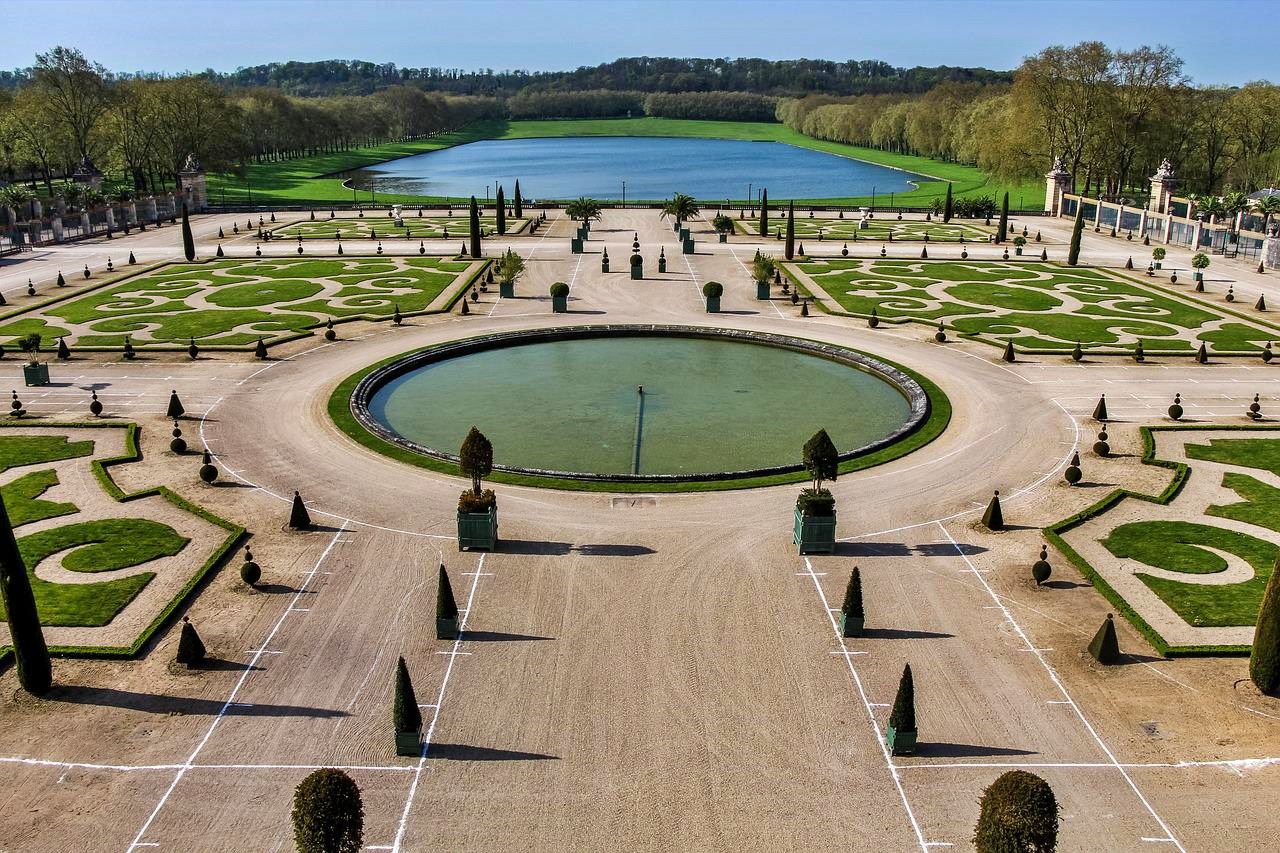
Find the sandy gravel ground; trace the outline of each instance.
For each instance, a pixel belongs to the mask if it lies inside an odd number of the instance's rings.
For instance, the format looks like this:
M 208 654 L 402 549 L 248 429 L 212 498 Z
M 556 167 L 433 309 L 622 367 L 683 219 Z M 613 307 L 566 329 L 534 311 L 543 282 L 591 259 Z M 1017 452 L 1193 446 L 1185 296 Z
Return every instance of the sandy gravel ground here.
M 740 236 L 721 246 L 704 222 L 696 226 L 699 254 L 680 256 L 670 228 L 651 211 L 609 211 L 580 257 L 568 254 L 569 223 L 559 220 L 539 236 L 487 242 L 492 254 L 510 245 L 531 259 L 515 300 L 485 294 L 473 314 L 344 327 L 341 341 L 302 340 L 279 349 L 266 365 L 238 355 L 197 360 L 156 355 L 128 364 L 95 355 L 53 367 L 59 386 L 23 397 L 32 413 L 52 416 L 79 405 L 84 384 L 105 384 L 120 412 L 143 425 L 144 461 L 128 468 L 139 484 L 164 483 L 250 529 L 266 591 L 244 592 L 232 564 L 216 576 L 189 609 L 218 664 L 198 674 L 171 670 L 175 630 L 135 662 L 57 661 L 57 690 L 41 701 L 22 696 L 11 671 L 0 677 L 0 774 L 7 804 L 0 819 L 0 850 L 289 850 L 291 789 L 314 766 L 347 766 L 364 791 L 367 846 L 383 850 L 917 850 L 968 849 L 982 789 L 1008 767 L 1027 767 L 1049 779 L 1063 807 L 1062 850 L 1228 850 L 1268 846 L 1280 825 L 1280 702 L 1251 690 L 1244 659 L 1159 660 L 1126 622 L 1118 624 L 1126 665 L 1102 669 L 1083 650 L 1109 606 L 1056 554 L 1053 586 L 1036 589 L 1029 576 L 1043 526 L 1095 501 L 1114 483 L 1158 490 L 1158 476 L 1129 458 L 1086 462 L 1087 488 L 1062 486 L 1061 469 L 1078 443 L 1094 441 L 1088 416 L 1103 389 L 1116 419 L 1111 441 L 1120 453 L 1137 453 L 1137 424 L 1157 421 L 1175 390 L 1231 423 L 1256 391 L 1275 409 L 1280 373 L 1251 360 L 1199 365 L 1038 358 L 1005 366 L 994 348 L 968 343 L 934 344 L 927 328 L 879 329 L 831 317 L 800 318 L 788 301 L 758 302 L 742 265 L 761 244 Z M 948 393 L 956 410 L 950 429 L 922 451 L 836 482 L 842 544 L 835 557 L 801 559 L 789 543 L 794 488 L 632 498 L 498 486 L 504 544 L 497 555 L 458 554 L 451 536 L 459 479 L 403 466 L 361 449 L 326 421 L 328 393 L 352 371 L 404 350 L 483 331 L 598 322 L 678 322 L 758 329 L 848 344 L 924 372 Z M 0 264 L 0 291 L 135 247 L 141 261 L 177 255 L 177 228 L 99 244 L 79 244 Z M 407 659 L 431 734 L 424 761 L 394 757 L 391 738 L 390 685 L 397 655 Z M 922 748 L 916 757 L 889 760 L 879 741 L 904 661 L 914 667 Z M 170 387 L 183 394 L 192 446 L 207 442 L 231 486 L 201 487 L 190 460 L 166 456 L 163 408 Z M 829 618 L 854 564 L 863 570 L 869 636 L 841 643 Z M 434 570 L 443 558 L 468 621 L 461 643 L 434 640 Z M 990 535 L 973 526 L 992 489 L 1000 488 L 1013 531 Z M 298 535 L 282 531 L 292 490 L 301 490 L 322 530 Z M 1087 234 L 1085 258 L 1116 266 L 1140 247 Z M 1278 294 L 1270 278 L 1218 260 L 1240 293 Z M 726 284 L 723 315 L 703 314 L 699 287 L 710 278 Z M 557 279 L 571 283 L 570 314 L 552 317 L 546 288 Z M 631 283 L 624 269 L 635 232 L 652 277 Z M 193 222 L 203 253 L 225 216 Z M 1070 223 L 1030 221 L 1061 242 Z M 616 273 L 601 275 L 598 252 L 606 245 Z M 17 384 L 18 362 L 6 358 L 0 369 Z M 670 271 L 656 275 L 660 246 Z M 244 237 L 226 247 L 252 253 Z

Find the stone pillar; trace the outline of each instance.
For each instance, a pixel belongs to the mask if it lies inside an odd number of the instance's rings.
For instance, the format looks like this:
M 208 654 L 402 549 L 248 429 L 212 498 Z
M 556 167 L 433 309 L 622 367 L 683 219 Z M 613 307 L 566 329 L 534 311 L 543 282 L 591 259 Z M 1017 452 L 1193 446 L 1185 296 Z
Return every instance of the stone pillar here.
M 1195 226 L 1193 232 L 1193 237 L 1190 248 L 1192 252 L 1198 252 L 1204 224 L 1203 219 L 1198 218 L 1195 222 Z
M 51 218 L 51 223 L 54 241 L 58 243 L 62 242 L 64 238 L 64 229 L 61 215 L 56 215 Z
M 105 210 L 105 219 L 108 230 L 113 232 L 116 228 L 114 210 L 109 204 Z
M 148 197 L 146 203 L 147 221 L 154 223 L 158 222 L 157 206 L 155 197 L 153 195 Z
M 1170 243 L 1173 221 L 1173 217 L 1171 214 L 1165 216 L 1165 221 L 1162 237 L 1162 242 L 1166 244 Z
M 124 209 L 124 213 L 125 223 L 135 225 L 138 223 L 138 217 L 136 203 L 132 198 L 126 205 Z
M 170 217 L 173 218 L 178 214 L 178 208 L 174 193 L 171 192 L 167 194 L 167 204 Z
M 67 206 L 65 200 L 62 196 L 57 196 L 55 200 L 55 211 L 57 216 L 61 216 L 65 215 Z
M 12 226 L 16 226 L 18 222 L 18 214 L 16 209 L 11 207 L 5 207 L 6 223 Z
M 1064 193 L 1072 191 L 1072 176 L 1065 169 L 1061 158 L 1056 158 L 1052 168 L 1046 175 L 1046 192 L 1044 212 L 1055 217 L 1060 216 L 1062 211 L 1062 198 Z
M 39 199 L 33 199 L 31 203 L 32 217 L 35 220 L 39 220 L 43 218 L 43 205 Z
M 205 210 L 208 205 L 205 173 L 194 153 L 188 155 L 183 168 L 178 174 L 187 201 L 191 212 L 200 212 Z
M 87 235 L 91 233 L 91 220 L 89 211 L 85 208 L 81 213 L 80 220 L 82 233 Z
M 1147 232 L 1148 218 L 1148 209 L 1144 208 L 1140 214 L 1139 228 L 1138 229 L 1140 237 L 1145 237 Z
M 1169 159 L 1164 159 L 1156 173 L 1151 178 L 1151 193 L 1150 208 L 1156 212 L 1164 214 L 1170 213 L 1169 203 L 1177 182 Z

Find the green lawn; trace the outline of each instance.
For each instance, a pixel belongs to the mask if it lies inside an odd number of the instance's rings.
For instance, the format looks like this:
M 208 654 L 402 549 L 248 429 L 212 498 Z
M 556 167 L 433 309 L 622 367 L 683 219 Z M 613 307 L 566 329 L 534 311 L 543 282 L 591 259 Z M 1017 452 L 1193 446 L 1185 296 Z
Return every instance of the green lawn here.
M 479 271 L 482 263 L 434 256 L 302 258 L 220 259 L 196 263 L 167 264 L 95 291 L 12 314 L 0 320 L 0 338 L 13 338 L 34 332 L 49 340 L 65 335 L 73 346 L 120 347 L 128 335 L 135 346 L 184 344 L 193 337 L 202 345 L 246 346 L 262 338 L 270 342 L 301 334 L 332 319 L 390 317 L 397 308 L 403 313 L 423 312 L 441 293 Z
M 1204 546 L 1233 554 L 1249 563 L 1254 569 L 1254 576 L 1247 582 L 1222 585 L 1186 583 L 1140 573 L 1138 577 L 1190 625 L 1204 627 L 1251 625 L 1255 623 L 1263 592 L 1280 549 L 1275 545 L 1248 535 L 1204 524 L 1176 521 L 1141 521 L 1118 526 L 1101 542 L 1115 557 L 1133 559 L 1152 567 L 1187 574 L 1211 574 L 1227 570 L 1227 563 L 1221 556 L 1198 546 Z
M 1132 279 L 1094 268 L 1062 266 L 1051 262 L 982 260 L 952 261 L 907 260 L 875 257 L 818 259 L 793 263 L 794 270 L 808 276 L 847 312 L 866 317 L 874 310 L 882 320 L 913 321 L 934 325 L 942 319 L 950 330 L 1003 346 L 1008 339 L 1023 350 L 1069 351 L 1075 346 L 1130 350 L 1140 339 L 1146 352 L 1191 353 L 1203 341 L 1216 353 L 1256 353 L 1279 332 L 1271 327 L 1241 322 L 1211 306 L 1173 299 Z
M 812 243 L 829 242 L 865 242 L 885 243 L 898 241 L 919 242 L 967 242 L 984 241 L 995 230 L 958 222 L 944 224 L 940 221 L 898 220 L 891 218 L 872 218 L 866 228 L 859 228 L 857 215 L 853 214 L 847 219 L 811 217 L 798 213 L 795 220 L 794 232 L 797 240 L 808 240 Z M 758 217 L 735 220 L 739 233 L 758 236 Z M 771 216 L 769 223 L 770 234 L 775 237 L 786 236 L 786 217 Z
M 1280 440 L 1272 439 L 1210 439 L 1209 445 L 1186 445 L 1186 451 L 1188 458 L 1263 470 L 1280 475 Z
M 347 217 L 321 218 L 278 226 L 270 231 L 273 239 L 386 239 L 428 239 L 456 237 L 462 239 L 470 236 L 469 216 L 462 214 L 451 217 L 425 217 L 412 213 L 405 213 L 403 227 L 396 227 L 390 217 L 374 216 L 366 218 Z M 497 225 L 495 216 L 481 216 L 480 221 L 481 237 L 496 236 Z M 506 235 L 517 235 L 527 227 L 528 219 L 507 219 Z
M 26 435 L 2 435 L 0 439 L 0 474 L 12 468 L 56 461 L 90 455 L 93 451 L 93 441 L 69 442 L 66 436 Z
M 40 495 L 60 482 L 55 470 L 42 470 L 23 475 L 0 488 L 11 525 L 16 528 L 26 524 L 77 512 L 78 508 L 73 504 L 41 500 Z
M 998 203 L 1007 190 L 1013 208 L 1041 208 L 1044 200 L 1044 182 L 1013 184 L 999 181 L 976 167 L 813 139 L 777 123 L 699 121 L 645 117 L 628 119 L 604 119 L 477 122 L 461 131 L 421 142 L 393 144 L 283 162 L 249 165 L 245 179 L 229 175 L 209 175 L 208 192 L 212 203 L 248 203 L 263 204 L 306 203 L 349 203 L 358 200 L 334 173 L 479 140 L 585 136 L 695 137 L 780 142 L 909 171 L 938 179 L 892 198 L 895 205 L 923 207 L 945 196 L 946 182 L 952 182 L 955 197 L 991 196 Z M 377 194 L 378 203 L 426 203 L 443 201 L 442 197 Z M 796 199 L 797 203 L 816 202 L 854 206 L 871 204 L 871 197 L 836 197 L 824 199 Z M 370 202 L 369 193 L 359 193 L 359 202 Z M 883 206 L 886 199 L 878 196 L 877 203 Z

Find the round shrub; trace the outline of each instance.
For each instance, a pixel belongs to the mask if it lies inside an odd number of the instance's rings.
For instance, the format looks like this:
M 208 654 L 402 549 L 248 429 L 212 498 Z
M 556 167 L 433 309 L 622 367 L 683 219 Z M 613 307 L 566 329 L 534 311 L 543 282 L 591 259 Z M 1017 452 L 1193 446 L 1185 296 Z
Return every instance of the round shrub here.
M 554 297 L 564 297 L 568 296 L 570 289 L 566 283 L 558 281 L 552 284 L 550 288 L 550 295 Z
M 702 291 L 705 298 L 719 298 L 723 293 L 723 285 L 715 281 L 709 281 L 704 284 Z
M 1019 769 L 1003 774 L 985 790 L 981 803 L 981 809 L 973 840 L 978 853 L 1012 853 L 1016 851 L 1034 851 L 1038 853 L 1053 853 L 1056 849 L 1059 815 L 1059 806 L 1049 784 L 1034 774 Z
M 295 844 L 299 853 L 358 853 L 362 846 L 364 813 L 359 788 L 344 771 L 326 768 L 317 770 L 306 777 L 295 790 L 292 811 Z
M 1207 268 L 1210 264 L 1210 257 L 1205 253 L 1199 252 L 1192 256 L 1191 261 L 1193 268 L 1200 270 Z

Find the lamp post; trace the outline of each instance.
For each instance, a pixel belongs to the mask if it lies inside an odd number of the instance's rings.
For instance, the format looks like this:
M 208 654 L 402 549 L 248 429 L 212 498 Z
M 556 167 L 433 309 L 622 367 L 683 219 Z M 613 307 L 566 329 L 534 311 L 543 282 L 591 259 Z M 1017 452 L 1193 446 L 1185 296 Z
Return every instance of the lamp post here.
M 874 212 L 876 192 L 876 188 L 873 184 L 873 187 L 871 197 L 871 211 Z
M 751 208 L 754 199 L 753 190 L 753 183 L 749 183 L 749 190 L 747 196 L 747 203 L 749 208 Z M 754 213 L 754 209 L 750 212 Z
M 624 179 L 622 182 L 622 206 L 625 210 L 626 204 L 626 182 Z

